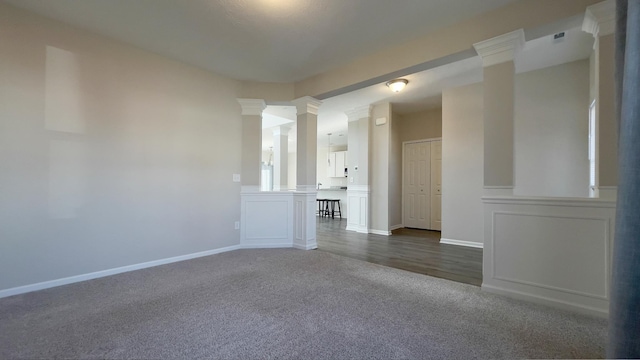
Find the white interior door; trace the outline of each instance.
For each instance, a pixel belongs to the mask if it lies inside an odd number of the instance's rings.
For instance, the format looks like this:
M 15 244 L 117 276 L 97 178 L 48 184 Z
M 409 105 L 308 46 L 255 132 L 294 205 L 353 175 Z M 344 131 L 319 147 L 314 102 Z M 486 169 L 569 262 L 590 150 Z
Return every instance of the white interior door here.
M 430 182 L 430 161 L 431 159 L 429 142 L 405 143 L 404 154 L 404 174 L 403 178 L 404 192 L 404 217 L 403 222 L 405 227 L 424 229 L 429 229 L 431 225 L 429 194 L 431 189 Z
M 430 229 L 441 231 L 441 219 L 442 189 L 442 141 L 431 141 L 431 163 L 430 161 L 431 188 L 430 195 L 431 193 L 431 224 Z

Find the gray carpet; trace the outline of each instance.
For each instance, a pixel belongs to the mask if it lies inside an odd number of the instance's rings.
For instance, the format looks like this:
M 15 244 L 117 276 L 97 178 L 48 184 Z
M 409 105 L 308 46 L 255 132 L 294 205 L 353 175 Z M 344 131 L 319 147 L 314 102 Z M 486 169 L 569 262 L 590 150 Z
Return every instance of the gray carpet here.
M 305 359 L 330 358 L 348 359 L 443 358 L 580 358 L 603 357 L 606 334 L 606 321 L 531 304 L 481 292 L 479 288 L 367 263 L 319 251 L 284 250 L 241 250 L 6 298 L 0 300 L 0 358 L 183 358 L 260 359 L 286 358 Z

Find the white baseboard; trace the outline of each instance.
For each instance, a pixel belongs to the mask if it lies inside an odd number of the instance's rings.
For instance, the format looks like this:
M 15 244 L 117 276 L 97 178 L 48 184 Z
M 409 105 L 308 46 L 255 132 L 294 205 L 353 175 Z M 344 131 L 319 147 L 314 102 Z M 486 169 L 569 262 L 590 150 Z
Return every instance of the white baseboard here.
M 369 230 L 364 227 L 357 226 L 353 226 L 347 225 L 346 230 L 348 231 L 352 231 L 360 233 L 367 234 L 369 233 Z
M 303 250 L 313 250 L 317 249 L 317 244 L 301 245 L 297 244 L 293 244 L 293 248 Z M 289 247 L 291 247 L 290 245 Z
M 227 247 L 211 250 L 152 261 L 115 268 L 84 274 L 48 281 L 1 290 L 0 291 L 0 298 L 36 291 L 69 284 L 118 274 L 131 271 L 187 260 L 221 253 L 240 249 L 241 245 L 235 245 Z
M 394 225 L 390 227 L 390 231 L 397 230 L 397 229 L 404 228 L 404 225 L 402 224 L 396 224 L 398 225 Z
M 391 235 L 391 231 L 387 231 L 381 230 L 370 229 L 369 232 L 369 233 L 378 235 L 389 236 Z
M 450 239 L 442 238 L 441 237 L 440 242 L 441 244 L 445 244 L 463 246 L 477 248 L 483 248 L 483 243 L 466 241 Z
M 260 244 L 256 245 L 250 244 L 241 244 L 240 247 L 242 249 L 260 249 L 281 248 L 291 248 L 293 245 L 290 243 L 275 243 L 271 244 Z
M 554 299 L 542 296 L 529 294 L 513 290 L 508 290 L 503 288 L 490 285 L 482 284 L 481 289 L 484 291 L 514 298 L 535 303 L 541 304 L 572 311 L 576 311 L 584 314 L 606 318 L 608 317 L 608 311 L 586 306 L 571 302 Z

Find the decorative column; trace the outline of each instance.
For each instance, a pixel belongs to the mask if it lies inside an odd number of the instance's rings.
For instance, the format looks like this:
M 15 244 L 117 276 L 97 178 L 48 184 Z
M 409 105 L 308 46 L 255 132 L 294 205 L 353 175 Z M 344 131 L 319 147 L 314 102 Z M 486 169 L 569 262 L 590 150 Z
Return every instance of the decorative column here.
M 296 174 L 297 184 L 294 196 L 294 234 L 293 247 L 308 250 L 317 248 L 316 235 L 316 185 L 317 179 L 316 174 L 317 164 L 317 115 L 321 101 L 308 96 L 292 101 L 297 109 L 297 163 Z
M 348 120 L 348 154 L 349 174 L 347 192 L 347 230 L 365 233 L 369 233 L 370 206 L 369 165 L 370 124 L 371 106 L 363 106 L 346 112 Z
M 242 187 L 240 196 L 241 204 L 240 235 L 240 245 L 245 248 L 268 248 L 291 247 L 293 243 L 293 201 L 291 194 L 278 192 L 260 192 L 260 185 L 262 134 L 262 112 L 267 107 L 263 99 L 237 99 L 242 107 L 242 164 L 241 183 Z
M 595 37 L 594 47 L 595 71 L 594 77 L 595 91 L 596 125 L 595 138 L 596 147 L 595 158 L 596 170 L 594 196 L 603 198 L 616 199 L 618 180 L 618 163 L 617 159 L 618 127 L 615 114 L 615 88 L 614 84 L 615 42 L 614 34 L 615 28 L 615 10 L 616 6 L 614 0 L 608 0 L 588 7 L 585 14 L 582 29 Z
M 241 181 L 242 191 L 259 191 L 260 187 L 262 141 L 262 113 L 266 106 L 265 100 L 260 99 L 237 99 L 242 108 L 242 143 L 241 166 Z
M 284 191 L 288 190 L 288 134 L 292 126 L 290 125 L 281 125 L 273 129 L 273 136 L 274 174 L 274 191 Z
M 484 195 L 513 195 L 514 181 L 514 119 L 515 97 L 515 66 L 514 59 L 525 43 L 524 31 L 520 29 L 516 31 L 474 44 L 474 47 L 483 60 L 484 74 L 484 176 Z

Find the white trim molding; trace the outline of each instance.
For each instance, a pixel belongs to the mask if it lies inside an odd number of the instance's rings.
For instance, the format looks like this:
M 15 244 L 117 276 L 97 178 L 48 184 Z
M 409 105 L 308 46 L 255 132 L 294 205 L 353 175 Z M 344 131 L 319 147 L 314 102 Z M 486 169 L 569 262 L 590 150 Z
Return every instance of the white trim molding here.
M 125 266 L 68 277 L 32 284 L 1 290 L 0 291 L 0 298 L 36 291 L 55 287 L 70 284 L 99 278 L 118 274 L 172 263 L 226 252 L 241 249 L 242 245 L 235 245 L 226 247 L 178 256 Z
M 512 196 L 514 192 L 514 186 L 484 186 L 483 189 L 483 195 L 486 196 Z
M 296 107 L 297 111 L 297 115 L 301 115 L 309 113 L 309 114 L 318 115 L 318 111 L 319 107 L 323 102 L 310 96 L 306 96 L 291 101 Z
M 292 129 L 293 123 L 288 123 L 290 124 L 285 124 L 274 127 L 272 131 L 273 136 L 288 136 L 291 129 Z
M 473 44 L 476 51 L 482 59 L 484 68 L 485 67 L 491 66 L 510 61 L 514 61 L 517 55 L 522 49 L 525 43 L 525 37 L 523 28 L 518 30 Z
M 602 36 L 613 34 L 615 30 L 615 19 L 616 5 L 615 0 L 607 0 L 587 7 L 582 26 L 582 30 L 591 34 L 597 39 Z
M 293 246 L 294 226 L 293 198 L 290 192 L 277 192 L 247 192 L 241 193 L 241 211 L 240 244 L 244 247 L 277 247 L 281 245 L 288 244 L 289 248 Z
M 396 224 L 398 225 L 394 225 L 390 227 L 390 231 L 396 230 L 399 229 L 404 228 L 404 225 L 402 224 Z
M 381 230 L 371 229 L 370 228 L 369 233 L 377 235 L 388 236 L 392 235 L 391 234 L 391 231 Z
M 617 186 L 600 186 L 596 188 L 597 190 L 598 198 L 616 201 L 617 199 Z
M 483 249 L 484 245 L 483 243 L 477 242 L 458 240 L 453 239 L 441 238 L 440 241 L 441 244 L 444 244 L 462 246 Z
M 363 106 L 352 109 L 345 112 L 346 115 L 348 119 L 348 122 L 357 121 L 361 119 L 367 119 L 370 117 L 372 106 L 370 105 L 366 105 L 368 106 Z
M 240 105 L 242 110 L 241 115 L 262 115 L 262 113 L 266 107 L 266 102 L 262 99 L 246 99 L 238 98 L 237 100 Z

